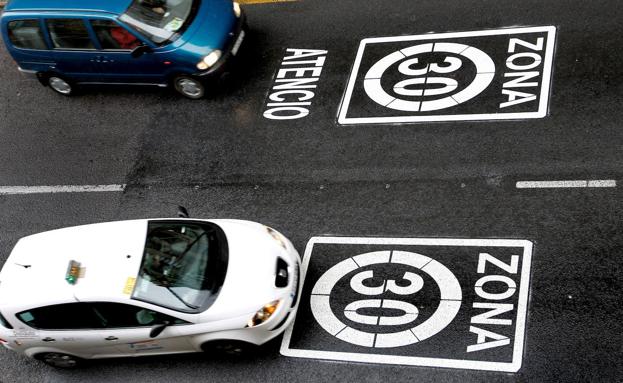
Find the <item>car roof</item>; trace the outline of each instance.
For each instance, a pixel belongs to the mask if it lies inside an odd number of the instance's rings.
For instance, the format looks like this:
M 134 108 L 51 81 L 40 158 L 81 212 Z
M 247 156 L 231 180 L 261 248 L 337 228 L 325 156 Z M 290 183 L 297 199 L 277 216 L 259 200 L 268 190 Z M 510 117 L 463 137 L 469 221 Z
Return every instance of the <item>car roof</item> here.
M 134 220 L 86 225 L 55 230 L 33 235 L 20 239 L 0 272 L 0 306 L 28 306 L 35 307 L 51 304 L 75 301 L 120 301 L 129 300 L 132 286 L 131 281 L 137 276 L 144 249 L 148 220 Z M 71 260 L 80 262 L 81 275 L 73 285 L 64 280 Z
M 5 11 L 40 11 L 55 10 L 78 11 L 97 11 L 108 12 L 118 14 L 123 13 L 129 6 L 132 0 L 12 0 L 5 6 Z

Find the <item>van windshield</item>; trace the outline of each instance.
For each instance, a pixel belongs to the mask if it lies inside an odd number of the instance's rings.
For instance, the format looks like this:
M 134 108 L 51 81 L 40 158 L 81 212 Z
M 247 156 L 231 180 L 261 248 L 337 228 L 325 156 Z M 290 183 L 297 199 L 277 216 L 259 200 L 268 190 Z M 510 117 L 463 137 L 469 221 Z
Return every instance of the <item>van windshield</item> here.
M 179 37 L 192 21 L 199 6 L 199 0 L 134 0 L 125 13 L 120 16 L 119 20 L 129 25 L 145 36 L 157 45 L 165 45 L 175 40 Z

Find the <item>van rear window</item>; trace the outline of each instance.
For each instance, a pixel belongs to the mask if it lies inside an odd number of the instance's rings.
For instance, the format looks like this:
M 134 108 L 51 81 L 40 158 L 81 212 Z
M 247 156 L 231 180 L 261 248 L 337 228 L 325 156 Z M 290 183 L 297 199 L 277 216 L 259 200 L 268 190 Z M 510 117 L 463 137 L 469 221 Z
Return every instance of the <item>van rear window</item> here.
M 13 328 L 7 321 L 1 313 L 0 314 L 0 324 L 4 327 L 8 329 L 13 329 Z
M 47 47 L 38 20 L 16 20 L 8 23 L 8 35 L 10 41 L 16 48 L 45 50 Z

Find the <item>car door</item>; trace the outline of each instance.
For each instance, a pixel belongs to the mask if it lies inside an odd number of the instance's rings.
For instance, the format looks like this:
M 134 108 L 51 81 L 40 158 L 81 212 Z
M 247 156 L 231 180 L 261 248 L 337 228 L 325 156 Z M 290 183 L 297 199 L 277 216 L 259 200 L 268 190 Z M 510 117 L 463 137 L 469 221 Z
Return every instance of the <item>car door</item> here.
M 44 23 L 52 49 L 49 53 L 50 57 L 55 63 L 55 70 L 60 74 L 80 82 L 95 81 L 100 78 L 100 67 L 98 61 L 98 52 L 84 19 L 80 18 L 46 18 Z
M 86 358 L 96 356 L 115 356 L 119 352 L 111 345 L 111 341 L 105 339 L 109 336 L 104 329 L 104 322 L 96 316 L 89 304 L 77 302 L 38 307 L 17 313 L 16 317 L 26 326 L 19 324 L 14 331 L 16 339 L 23 349 L 38 347 L 43 347 Z
M 101 67 L 102 75 L 106 82 L 113 83 L 129 83 L 166 84 L 165 73 L 168 64 L 158 59 L 159 55 L 152 52 L 146 42 L 142 40 L 140 36 L 113 20 L 101 18 L 93 18 L 89 21 L 99 47 L 99 63 Z M 142 54 L 136 56 L 132 53 L 136 48 L 141 46 L 147 48 Z
M 94 302 L 90 304 L 97 315 L 105 322 L 105 330 L 101 334 L 111 347 L 116 350 L 117 355 L 130 356 L 135 356 L 149 354 L 163 354 L 187 352 L 195 351 L 187 337 L 181 334 L 178 328 L 188 325 L 188 322 L 149 309 L 128 304 L 105 302 Z M 155 337 L 151 338 L 150 333 L 154 326 L 166 323 L 170 324 L 162 332 Z M 103 350 L 107 355 L 113 350 Z

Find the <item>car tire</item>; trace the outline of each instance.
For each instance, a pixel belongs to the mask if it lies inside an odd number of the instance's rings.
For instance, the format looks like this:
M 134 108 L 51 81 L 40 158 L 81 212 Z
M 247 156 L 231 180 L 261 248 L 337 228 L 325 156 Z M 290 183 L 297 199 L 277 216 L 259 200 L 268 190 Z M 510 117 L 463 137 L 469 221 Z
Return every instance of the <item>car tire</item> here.
M 176 91 L 186 97 L 190 99 L 201 99 L 205 94 L 205 86 L 198 80 L 192 77 L 183 75 L 175 77 L 173 81 L 173 85 Z
M 207 354 L 214 356 L 227 356 L 238 357 L 252 353 L 257 347 L 257 346 L 247 342 L 236 340 L 215 340 L 217 341 L 212 341 L 202 344 L 201 349 Z
M 73 83 L 67 79 L 62 76 L 55 74 L 48 74 L 46 78 L 45 84 L 51 88 L 55 92 L 64 96 L 72 96 L 75 92 L 75 87 Z
M 36 355 L 35 358 L 45 363 L 50 366 L 57 368 L 69 369 L 78 367 L 83 363 L 83 359 L 68 354 L 53 352 L 49 352 Z

